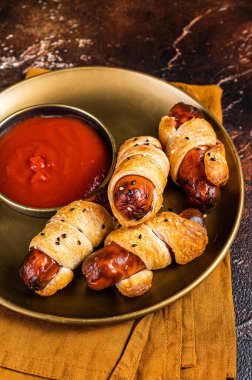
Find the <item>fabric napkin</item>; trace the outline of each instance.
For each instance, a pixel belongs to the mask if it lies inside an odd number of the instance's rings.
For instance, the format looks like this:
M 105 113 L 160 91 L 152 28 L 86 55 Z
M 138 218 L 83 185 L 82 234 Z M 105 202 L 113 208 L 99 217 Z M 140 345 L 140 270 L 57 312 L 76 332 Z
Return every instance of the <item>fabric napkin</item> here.
M 110 379 L 115 380 L 201 380 L 205 379 L 222 380 L 236 377 L 236 346 L 235 325 L 231 283 L 230 255 L 229 252 L 216 269 L 198 286 L 186 296 L 161 310 L 134 321 L 129 321 L 114 325 L 101 327 L 67 326 L 34 319 L 20 315 L 0 306 L 0 379 L 8 380 L 41 379 L 83 380 L 87 379 L 96 380 Z M 221 123 L 222 118 L 221 105 L 221 89 L 215 85 L 201 86 L 175 83 L 175 85 L 191 95 L 213 113 Z M 27 76 L 40 74 L 46 70 L 34 69 Z

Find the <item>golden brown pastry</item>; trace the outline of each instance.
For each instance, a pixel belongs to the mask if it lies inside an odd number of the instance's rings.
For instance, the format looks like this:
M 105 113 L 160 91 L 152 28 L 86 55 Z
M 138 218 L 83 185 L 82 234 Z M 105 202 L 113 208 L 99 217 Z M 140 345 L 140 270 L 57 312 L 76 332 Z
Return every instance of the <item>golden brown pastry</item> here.
M 169 162 L 164 152 L 159 141 L 153 137 L 147 136 L 141 136 L 127 140 L 119 149 L 115 171 L 110 181 L 108 189 L 108 194 L 109 200 L 113 214 L 118 220 L 120 224 L 126 227 L 133 226 L 140 224 L 151 218 L 158 212 L 162 205 L 163 199 L 163 192 L 166 185 L 169 171 Z
M 74 277 L 73 271 L 84 259 L 88 255 L 93 251 L 96 246 L 100 244 L 113 227 L 113 218 L 102 205 L 87 201 L 81 200 L 73 202 L 59 210 L 49 221 L 41 233 L 35 236 L 32 240 L 29 247 L 30 252 L 25 258 L 20 268 L 20 274 L 26 285 L 38 294 L 42 296 L 48 296 L 53 294 L 58 290 L 66 286 Z
M 196 209 L 189 209 L 184 211 L 179 215 L 169 212 L 163 212 L 149 221 L 142 225 L 130 228 L 122 228 L 112 231 L 105 240 L 105 247 L 87 257 L 83 264 L 82 269 L 89 287 L 95 290 L 100 290 L 112 285 L 116 285 L 119 291 L 126 295 L 131 297 L 140 295 L 144 293 L 151 287 L 152 277 L 152 270 L 163 268 L 172 263 L 173 257 L 178 264 L 186 264 L 199 256 L 203 253 L 208 242 L 207 232 L 201 212 Z
M 174 182 L 182 186 L 186 195 L 190 207 L 197 207 L 204 210 L 214 206 L 218 201 L 220 197 L 220 193 L 219 186 L 225 185 L 229 177 L 229 171 L 225 156 L 225 149 L 223 144 L 217 138 L 214 130 L 210 124 L 204 119 L 204 115 L 195 107 L 183 103 L 179 103 L 171 108 L 169 115 L 162 118 L 159 127 L 159 138 L 164 149 L 169 159 L 171 167 L 170 172 L 171 177 Z

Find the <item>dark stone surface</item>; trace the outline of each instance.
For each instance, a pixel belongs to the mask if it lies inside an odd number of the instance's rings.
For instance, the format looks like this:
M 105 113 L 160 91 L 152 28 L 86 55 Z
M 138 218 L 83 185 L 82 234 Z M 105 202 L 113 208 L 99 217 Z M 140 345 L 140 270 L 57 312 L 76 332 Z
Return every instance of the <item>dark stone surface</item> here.
M 0 91 L 21 80 L 30 66 L 57 69 L 68 67 L 97 65 L 122 67 L 148 73 L 172 81 L 183 81 L 188 83 L 205 84 L 212 83 L 220 85 L 224 89 L 223 97 L 224 125 L 233 139 L 240 156 L 244 172 L 246 198 L 242 223 L 232 249 L 233 288 L 238 340 L 238 372 L 237 379 L 252 379 L 251 361 L 252 317 L 251 267 L 252 263 L 251 248 L 252 227 L 251 218 L 252 196 L 251 130 L 252 120 L 252 93 L 251 89 L 252 77 L 252 5 L 250 0 L 241 1 L 237 0 L 204 0 L 188 1 L 154 0 L 136 1 L 110 0 L 106 1 L 48 0 L 16 0 L 0 1 Z

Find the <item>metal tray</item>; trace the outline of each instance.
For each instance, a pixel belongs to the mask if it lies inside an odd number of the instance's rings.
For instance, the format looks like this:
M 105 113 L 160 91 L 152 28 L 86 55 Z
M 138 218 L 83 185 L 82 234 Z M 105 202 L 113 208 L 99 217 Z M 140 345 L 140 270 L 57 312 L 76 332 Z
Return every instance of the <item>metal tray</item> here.
M 150 291 L 140 298 L 128 299 L 118 293 L 115 287 L 98 292 L 88 289 L 79 267 L 75 271 L 75 278 L 69 286 L 51 297 L 43 298 L 31 293 L 24 285 L 18 274 L 19 265 L 26 254 L 30 239 L 41 230 L 46 223 L 46 219 L 23 215 L 1 203 L 0 207 L 0 303 L 4 306 L 23 314 L 37 318 L 61 323 L 76 324 L 100 324 L 113 323 L 139 317 L 170 304 L 190 291 L 208 276 L 220 262 L 233 242 L 239 226 L 242 211 L 244 194 L 243 181 L 240 161 L 232 141 L 225 130 L 209 112 L 187 94 L 162 80 L 143 74 L 115 68 L 88 67 L 63 70 L 44 74 L 24 81 L 8 89 L 0 94 L 0 120 L 21 108 L 44 103 L 59 103 L 81 108 L 97 117 L 113 134 L 118 148 L 123 141 L 137 135 L 152 135 L 157 137 L 158 125 L 161 117 L 166 114 L 172 105 L 180 101 L 194 105 L 204 110 L 208 118 L 214 127 L 218 136 L 225 145 L 230 172 L 229 182 L 222 190 L 221 201 L 208 215 L 206 220 L 209 238 L 207 249 L 201 257 L 184 266 L 174 264 L 162 270 L 155 271 L 153 285 Z M 187 205 L 181 190 L 169 180 L 165 193 L 164 210 L 168 207 L 179 213 Z

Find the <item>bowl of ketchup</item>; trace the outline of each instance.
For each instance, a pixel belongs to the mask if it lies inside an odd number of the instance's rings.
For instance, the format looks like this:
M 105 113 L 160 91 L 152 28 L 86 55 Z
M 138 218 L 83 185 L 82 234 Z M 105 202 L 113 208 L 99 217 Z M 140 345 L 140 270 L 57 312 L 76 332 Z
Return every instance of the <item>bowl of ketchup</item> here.
M 58 209 L 74 200 L 83 199 L 98 188 L 106 185 L 113 171 L 115 163 L 115 142 L 109 130 L 95 117 L 81 109 L 66 105 L 50 104 L 43 104 L 22 109 L 9 116 L 0 123 L 0 199 L 9 206 L 22 213 L 35 216 L 49 216 Z

